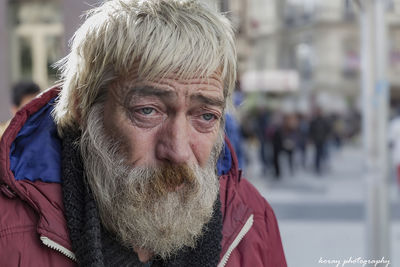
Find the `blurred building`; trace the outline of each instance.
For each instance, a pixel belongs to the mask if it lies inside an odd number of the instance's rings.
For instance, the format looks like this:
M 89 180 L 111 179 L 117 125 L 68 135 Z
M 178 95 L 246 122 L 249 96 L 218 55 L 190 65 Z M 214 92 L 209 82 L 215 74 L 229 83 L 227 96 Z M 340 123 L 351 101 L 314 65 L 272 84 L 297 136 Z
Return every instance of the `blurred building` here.
M 360 90 L 360 56 L 359 25 L 357 9 L 351 0 L 202 0 L 216 5 L 230 17 L 236 29 L 239 67 L 239 77 L 245 90 L 269 92 L 278 98 L 283 95 L 286 102 L 285 106 L 303 109 L 310 106 L 310 101 L 330 105 L 334 104 L 333 109 L 341 109 L 349 103 L 357 104 L 357 96 Z M 0 121 L 9 118 L 9 92 L 11 84 L 22 79 L 31 79 L 38 83 L 42 88 L 46 88 L 56 81 L 56 73 L 52 65 L 67 53 L 67 43 L 82 20 L 81 13 L 100 1 L 91 0 L 83 1 L 51 0 L 0 0 Z M 392 103 L 400 103 L 400 2 L 388 1 L 388 13 L 387 17 L 389 45 L 388 64 L 388 76 L 391 83 Z
M 275 94 L 285 95 L 286 100 L 291 98 L 294 106 L 310 106 L 313 102 L 334 109 L 342 109 L 350 103 L 357 104 L 360 87 L 360 47 L 358 10 L 352 0 L 230 0 L 231 17 L 237 28 L 237 40 L 239 57 L 240 75 L 245 90 L 252 91 L 263 91 Z M 400 3 L 388 1 L 387 16 L 389 45 L 388 64 L 388 76 L 392 91 L 392 102 L 399 101 L 400 95 Z M 266 77 L 279 72 L 281 79 L 273 79 Z M 298 83 L 293 77 L 293 71 L 297 73 Z M 262 76 L 255 81 L 255 76 Z
M 81 1 L 59 0 L 0 0 L 0 121 L 4 121 L 10 117 L 10 89 L 12 84 L 21 80 L 32 80 L 39 84 L 42 89 L 52 86 L 57 80 L 57 74 L 53 64 L 63 57 L 68 53 L 68 43 L 78 26 L 84 21 L 83 12 L 105 0 L 89 0 Z M 223 4 L 227 1 L 211 0 L 202 0 L 214 7 L 224 8 Z
M 0 0 L 0 111 L 0 121 L 7 120 L 10 116 L 9 110 L 10 104 L 10 88 L 13 83 L 22 80 L 32 80 L 39 84 L 42 89 L 46 88 L 54 84 L 56 80 L 56 71 L 52 64 L 67 54 L 67 44 L 76 29 L 82 21 L 81 15 L 85 10 L 89 9 L 91 4 L 99 3 L 95 0 L 79 1 L 55 0 Z

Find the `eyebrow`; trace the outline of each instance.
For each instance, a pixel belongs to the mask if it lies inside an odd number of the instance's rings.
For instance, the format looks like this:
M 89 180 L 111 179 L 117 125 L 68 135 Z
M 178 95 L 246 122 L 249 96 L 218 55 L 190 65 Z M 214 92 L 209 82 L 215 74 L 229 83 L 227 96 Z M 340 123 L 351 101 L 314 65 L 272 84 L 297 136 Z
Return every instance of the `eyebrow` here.
M 171 98 L 174 94 L 175 96 L 175 92 L 150 86 L 143 86 L 139 87 L 131 88 L 129 94 L 131 96 L 156 96 L 164 98 Z
M 225 105 L 225 101 L 222 99 L 218 97 L 216 97 L 206 96 L 200 93 L 195 94 L 190 96 L 191 101 L 194 101 L 203 103 L 209 105 L 218 107 L 222 109 L 224 109 Z
M 145 96 L 156 96 L 161 98 L 170 99 L 176 96 L 176 92 L 168 90 L 158 88 L 150 86 L 142 86 L 138 87 L 130 88 L 129 96 L 131 96 L 127 98 L 127 100 L 131 98 L 130 97 L 134 96 L 138 97 Z M 190 96 L 191 101 L 203 103 L 208 105 L 215 106 L 219 108 L 224 109 L 225 105 L 225 100 L 218 97 L 206 96 L 200 93 L 197 93 Z

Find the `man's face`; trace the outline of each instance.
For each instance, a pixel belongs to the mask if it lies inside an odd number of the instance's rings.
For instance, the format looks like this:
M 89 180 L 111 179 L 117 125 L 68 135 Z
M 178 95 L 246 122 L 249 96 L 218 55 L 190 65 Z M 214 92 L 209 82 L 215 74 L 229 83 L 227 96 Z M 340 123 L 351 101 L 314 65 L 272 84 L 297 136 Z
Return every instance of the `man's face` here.
M 209 221 L 212 216 L 220 185 L 216 173 L 216 163 L 223 144 L 223 131 L 221 124 L 224 104 L 222 84 L 216 75 L 206 81 L 197 79 L 183 80 L 168 78 L 155 82 L 144 82 L 133 79 L 112 87 L 104 103 L 95 104 L 89 113 L 87 124 L 80 141 L 81 150 L 87 178 L 97 204 L 103 225 L 117 236 L 124 245 L 144 249 L 165 258 L 185 246 L 194 247 L 203 230 L 203 226 Z
M 131 166 L 157 166 L 161 163 L 180 164 L 195 164 L 204 167 L 207 162 L 220 130 L 220 123 L 223 113 L 224 103 L 223 88 L 221 80 L 217 74 L 206 80 L 198 79 L 183 80 L 171 78 L 165 78 L 155 82 L 140 81 L 134 78 L 118 84 L 111 89 L 104 106 L 104 125 L 107 133 L 121 140 L 124 146 L 124 152 Z

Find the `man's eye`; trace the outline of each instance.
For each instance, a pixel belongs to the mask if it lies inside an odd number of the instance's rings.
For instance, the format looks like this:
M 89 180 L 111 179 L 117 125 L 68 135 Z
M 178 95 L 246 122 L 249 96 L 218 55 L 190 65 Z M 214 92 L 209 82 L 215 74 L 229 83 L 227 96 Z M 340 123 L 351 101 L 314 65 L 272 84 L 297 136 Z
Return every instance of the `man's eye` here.
M 210 113 L 205 113 L 207 114 L 203 114 L 202 116 L 204 120 L 209 121 L 210 121 L 215 118 L 215 115 Z
M 154 108 L 146 107 L 145 108 L 141 108 L 139 111 L 141 114 L 146 115 L 150 115 L 152 112 L 153 114 Z

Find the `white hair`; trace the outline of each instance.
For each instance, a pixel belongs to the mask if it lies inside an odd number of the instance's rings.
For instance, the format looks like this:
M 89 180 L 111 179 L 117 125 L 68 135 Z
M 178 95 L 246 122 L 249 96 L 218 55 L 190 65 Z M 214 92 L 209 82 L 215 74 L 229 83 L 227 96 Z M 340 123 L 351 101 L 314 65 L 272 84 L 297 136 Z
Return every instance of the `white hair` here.
M 148 80 L 162 78 L 170 74 L 176 75 L 180 78 L 202 77 L 207 78 L 217 71 L 221 76 L 224 86 L 224 95 L 228 105 L 230 105 L 230 95 L 234 87 L 236 78 L 236 55 L 233 30 L 228 19 L 199 1 L 191 0 L 112 0 L 106 2 L 102 5 L 89 11 L 85 22 L 76 32 L 73 38 L 70 54 L 58 63 L 61 71 L 62 89 L 53 113 L 61 134 L 64 127 L 86 124 L 88 112 L 93 104 L 105 98 L 109 86 L 115 80 L 126 77 L 136 68 L 138 77 Z

